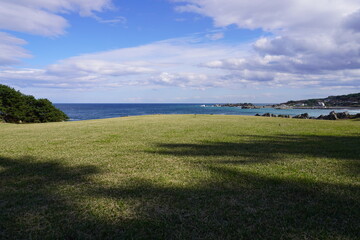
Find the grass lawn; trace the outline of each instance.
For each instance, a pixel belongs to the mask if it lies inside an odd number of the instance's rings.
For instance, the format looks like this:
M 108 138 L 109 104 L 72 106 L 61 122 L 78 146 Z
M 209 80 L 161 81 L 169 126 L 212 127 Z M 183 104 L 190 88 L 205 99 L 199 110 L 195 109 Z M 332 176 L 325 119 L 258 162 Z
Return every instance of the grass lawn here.
M 337 121 L 304 120 L 238 116 L 194 115 L 156 115 L 88 121 L 24 125 L 0 124 L 0 239 L 359 239 L 360 229 L 360 121 L 353 120 Z

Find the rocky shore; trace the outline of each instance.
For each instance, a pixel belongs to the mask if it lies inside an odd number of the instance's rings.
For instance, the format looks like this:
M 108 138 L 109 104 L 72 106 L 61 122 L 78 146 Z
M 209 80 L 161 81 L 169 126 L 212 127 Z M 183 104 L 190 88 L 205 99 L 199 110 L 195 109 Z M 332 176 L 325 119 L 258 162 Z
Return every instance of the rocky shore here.
M 335 110 L 344 109 L 360 109 L 360 107 L 356 106 L 307 106 L 298 106 L 282 104 L 266 105 L 255 105 L 251 103 L 228 103 L 226 104 L 216 104 L 211 106 L 214 107 L 237 107 L 243 109 L 257 109 L 266 108 L 285 109 L 331 109 Z
M 350 113 L 346 111 L 344 112 L 335 113 L 337 112 L 333 111 L 328 114 L 330 115 L 321 115 L 318 117 L 311 117 L 308 113 L 304 113 L 299 115 L 293 116 L 293 117 L 289 115 L 278 115 L 270 113 L 266 113 L 262 115 L 258 114 L 257 114 L 254 116 L 270 117 L 291 118 L 302 119 L 308 119 L 327 120 L 334 120 L 351 119 L 355 119 L 360 118 L 360 113 L 354 115 L 348 114 Z
M 212 106 L 217 107 L 237 107 L 243 109 L 253 109 L 268 108 L 272 106 L 258 106 L 251 103 L 229 103 L 227 104 L 216 104 Z

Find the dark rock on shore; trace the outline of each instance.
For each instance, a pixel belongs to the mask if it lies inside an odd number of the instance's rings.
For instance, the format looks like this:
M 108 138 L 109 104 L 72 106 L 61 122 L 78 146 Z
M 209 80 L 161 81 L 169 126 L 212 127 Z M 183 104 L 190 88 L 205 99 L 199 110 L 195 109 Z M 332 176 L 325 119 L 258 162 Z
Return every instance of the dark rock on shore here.
M 271 117 L 289 118 L 293 118 L 289 115 L 278 115 L 270 113 L 266 113 L 262 115 L 258 114 L 254 115 L 256 116 Z
M 277 117 L 277 115 L 275 114 L 270 113 L 266 113 L 261 116 L 268 117 Z
M 320 115 L 320 116 L 316 118 L 314 117 L 310 117 L 308 113 L 305 113 L 292 117 L 298 119 L 309 119 L 328 120 L 332 120 L 351 119 L 355 119 L 360 118 L 360 113 L 353 115 L 349 114 L 349 112 L 343 112 L 337 113 L 334 111 L 333 111 L 328 114 L 330 115 Z M 291 118 L 292 118 L 290 115 L 278 115 L 270 113 L 266 113 L 262 115 L 257 114 L 254 116 L 272 117 Z
M 349 119 L 350 117 L 350 116 L 349 112 L 345 111 L 347 112 L 341 112 L 336 114 L 338 119 Z
M 360 118 L 360 113 L 359 113 L 355 115 L 350 115 L 350 117 L 351 119 L 355 119 Z
M 278 114 L 278 117 L 285 118 L 293 118 L 289 115 L 284 115 L 280 114 L 279 116 Z
M 322 115 L 317 118 L 317 119 L 326 120 L 333 120 L 344 119 L 348 119 L 352 118 L 352 114 L 351 116 L 348 111 L 344 112 L 337 113 L 334 111 L 333 111 L 329 113 L 329 115 L 324 116 Z
M 303 113 L 305 114 L 299 114 L 301 115 L 294 116 L 294 118 L 301 119 L 310 119 L 310 117 L 308 113 Z

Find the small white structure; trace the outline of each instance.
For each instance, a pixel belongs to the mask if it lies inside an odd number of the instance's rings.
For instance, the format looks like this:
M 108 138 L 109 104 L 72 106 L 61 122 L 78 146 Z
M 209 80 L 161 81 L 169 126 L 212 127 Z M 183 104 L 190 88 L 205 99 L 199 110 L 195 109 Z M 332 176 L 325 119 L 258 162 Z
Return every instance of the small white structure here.
M 325 103 L 323 102 L 318 102 L 318 105 L 322 107 L 326 107 Z

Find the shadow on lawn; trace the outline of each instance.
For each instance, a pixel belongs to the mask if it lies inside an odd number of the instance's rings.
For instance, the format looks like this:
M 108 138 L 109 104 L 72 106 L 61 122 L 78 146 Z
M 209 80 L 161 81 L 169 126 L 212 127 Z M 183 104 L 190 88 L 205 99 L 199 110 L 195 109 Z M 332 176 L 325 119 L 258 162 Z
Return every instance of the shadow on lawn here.
M 137 215 L 142 216 L 143 220 L 140 225 L 133 225 L 131 237 L 140 238 L 149 234 L 155 239 L 163 238 L 190 239 L 280 239 L 357 238 L 360 229 L 358 218 L 360 213 L 358 188 L 353 186 L 326 184 L 316 184 L 303 181 L 288 181 L 235 171 L 224 167 L 209 167 L 215 177 L 223 179 L 205 183 L 189 189 L 158 186 L 140 180 L 136 183 L 137 187 L 123 188 L 116 187 L 99 189 L 91 194 L 121 199 L 139 199 L 143 204 L 137 210 Z
M 360 174 L 360 135 L 348 136 L 328 136 L 306 135 L 302 136 L 292 135 L 258 136 L 253 135 L 249 136 L 238 136 L 238 142 L 201 142 L 197 144 L 158 144 L 157 147 L 161 149 L 151 153 L 177 156 L 214 157 L 197 163 L 237 164 L 246 165 L 246 164 L 263 163 L 271 162 L 285 159 L 288 154 L 299 158 L 313 157 L 337 159 L 344 161 L 342 164 L 348 171 L 348 173 L 357 175 Z
M 81 225 L 75 226 L 79 221 L 75 201 L 68 195 L 60 193 L 66 188 L 75 196 L 77 194 L 75 189 L 80 186 L 88 183 L 88 176 L 99 172 L 96 168 L 91 166 L 67 167 L 55 160 L 41 161 L 32 157 L 25 157 L 16 159 L 0 157 L 0 239 L 55 239 L 73 238 L 79 236 Z
M 233 239 L 320 239 L 338 238 L 356 239 L 360 230 L 360 190 L 357 184 L 332 184 L 296 179 L 279 178 L 244 172 L 232 167 L 234 162 L 227 163 L 225 159 L 229 156 L 246 156 L 256 162 L 276 160 L 277 154 L 282 152 L 320 157 L 340 158 L 341 151 L 351 151 L 341 158 L 352 164 L 360 152 L 355 146 L 354 142 L 359 141 L 359 137 L 342 137 L 337 138 L 309 136 L 280 136 L 276 138 L 259 137 L 255 142 L 193 144 L 160 144 L 162 150 L 155 153 L 179 156 L 215 156 L 219 161 L 193 163 L 194 167 L 206 169 L 211 175 L 210 180 L 199 181 L 190 187 L 176 187 L 170 184 L 158 184 L 142 179 L 131 179 L 116 186 L 108 186 L 91 180 L 92 175 L 100 173 L 98 168 L 91 166 L 68 167 L 55 160 L 43 161 L 27 157 L 20 159 L 0 158 L 0 239 L 45 239 Z M 89 210 L 84 201 L 91 207 L 97 199 L 105 199 L 102 208 L 107 209 L 107 203 L 118 204 L 111 216 L 96 214 Z M 335 150 L 325 153 L 320 150 L 328 143 Z M 127 216 L 126 211 L 133 213 Z M 317 148 L 310 145 L 317 144 Z

